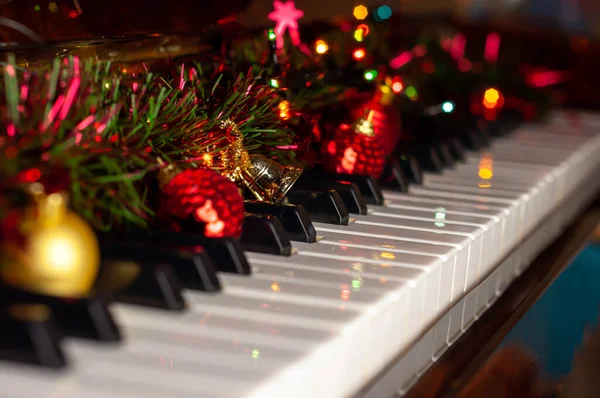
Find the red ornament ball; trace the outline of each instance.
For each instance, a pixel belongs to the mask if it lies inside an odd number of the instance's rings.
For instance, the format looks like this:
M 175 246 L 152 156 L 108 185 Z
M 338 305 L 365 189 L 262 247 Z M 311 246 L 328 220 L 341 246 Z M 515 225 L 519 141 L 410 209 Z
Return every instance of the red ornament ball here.
M 346 125 L 342 125 L 335 138 L 323 142 L 324 147 L 324 152 L 323 156 L 325 169 L 330 172 L 344 174 L 369 175 L 379 179 L 384 169 L 385 163 L 385 154 L 378 140 L 373 137 L 369 137 L 355 132 Z
M 189 169 L 179 173 L 162 187 L 159 216 L 175 222 L 173 227 L 177 230 L 181 230 L 181 222 L 186 221 L 192 217 L 197 222 L 204 225 L 204 235 L 208 237 L 241 237 L 244 218 L 244 202 L 236 184 L 214 171 L 207 169 Z
M 398 144 L 401 137 L 401 124 L 400 111 L 393 105 L 387 105 L 381 104 L 375 101 L 371 101 L 360 107 L 354 108 L 351 112 L 353 119 L 357 119 L 366 114 L 368 114 L 369 119 L 373 126 L 373 133 L 383 150 L 386 156 L 392 154 Z

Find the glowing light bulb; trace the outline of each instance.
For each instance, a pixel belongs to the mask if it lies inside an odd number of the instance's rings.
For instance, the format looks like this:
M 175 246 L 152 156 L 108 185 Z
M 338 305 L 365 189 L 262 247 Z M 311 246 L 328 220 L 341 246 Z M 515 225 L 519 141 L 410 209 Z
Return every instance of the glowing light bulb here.
M 368 10 L 366 6 L 362 5 L 359 5 L 354 8 L 353 13 L 354 17 L 359 20 L 364 20 L 368 15 Z
M 205 153 L 202 157 L 204 163 L 208 166 L 212 166 L 213 162 L 213 157 L 211 154 L 207 153 Z
M 315 44 L 315 51 L 319 54 L 323 54 L 327 52 L 329 48 L 328 44 L 325 41 L 321 40 L 317 40 Z
M 497 102 L 499 98 L 499 94 L 498 90 L 492 88 L 485 90 L 484 99 L 487 101 L 491 103 L 493 102 Z
M 397 94 L 401 92 L 402 91 L 404 86 L 403 86 L 402 82 L 398 81 L 394 81 L 396 82 L 393 82 L 392 87 L 393 92 Z
M 501 97 L 499 91 L 494 88 L 490 88 L 485 91 L 483 99 L 483 104 L 485 108 L 490 109 L 496 108 L 499 104 L 499 101 Z
M 279 292 L 280 290 L 280 286 L 276 283 L 272 283 L 271 288 L 272 291 L 275 292 Z
M 376 20 L 381 21 L 386 20 L 390 18 L 392 14 L 392 9 L 388 5 L 384 5 L 382 6 L 381 6 L 375 11 L 374 16 Z
M 362 42 L 364 38 L 368 35 L 370 31 L 368 25 L 364 24 L 360 24 L 355 31 L 354 36 L 355 40 L 359 42 Z
M 353 58 L 358 61 L 364 59 L 366 55 L 366 51 L 362 48 L 357 48 L 359 49 L 354 50 L 353 54 Z
M 278 108 L 279 106 L 279 114 L 280 118 L 285 120 L 289 119 L 290 114 L 289 116 L 290 105 L 288 101 L 284 100 L 279 103 Z
M 373 70 L 368 70 L 370 71 L 366 71 L 364 75 L 366 79 L 370 81 L 376 78 L 378 74 L 377 75 L 377 71 Z
M 272 41 L 276 40 L 276 35 L 273 29 L 269 29 L 268 32 L 267 36 L 270 41 Z
M 364 35 L 362 30 L 358 29 L 354 32 L 354 39 L 359 42 L 361 42 L 363 41 L 363 37 Z
M 418 95 L 416 88 L 412 86 L 410 86 L 405 89 L 406 94 L 409 98 L 414 100 Z
M 442 104 L 442 108 L 443 112 L 447 113 L 451 113 L 454 109 L 454 105 L 451 101 L 447 101 Z
M 279 87 L 279 83 L 277 79 L 270 79 L 270 84 L 272 87 L 277 88 Z

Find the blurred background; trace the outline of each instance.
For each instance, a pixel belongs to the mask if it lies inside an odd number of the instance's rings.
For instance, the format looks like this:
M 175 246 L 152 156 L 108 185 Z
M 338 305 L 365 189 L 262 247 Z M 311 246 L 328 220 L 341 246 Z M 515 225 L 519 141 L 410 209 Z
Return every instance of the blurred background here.
M 469 40 L 465 53 L 482 51 L 476 42 L 483 42 L 487 33 L 494 29 L 502 34 L 501 60 L 504 52 L 512 51 L 511 62 L 518 60 L 523 64 L 540 65 L 549 70 L 563 70 L 568 68 L 574 78 L 564 84 L 561 102 L 570 106 L 595 109 L 600 108 L 600 98 L 596 94 L 600 86 L 600 78 L 596 72 L 600 49 L 596 42 L 600 33 L 600 1 L 593 0 L 348 0 L 297 0 L 295 5 L 305 13 L 300 22 L 301 33 L 310 26 L 320 22 L 335 24 L 352 18 L 352 10 L 358 5 L 363 5 L 372 11 L 383 4 L 390 7 L 395 26 L 403 27 L 406 35 L 416 36 L 420 28 L 433 21 L 443 21 L 464 32 Z M 273 8 L 273 0 L 176 0 L 170 1 L 142 0 L 0 0 L 0 45 L 5 47 L 13 45 L 29 45 L 59 41 L 139 35 L 179 33 L 200 35 L 211 27 L 233 30 L 260 28 L 273 26 L 267 15 Z

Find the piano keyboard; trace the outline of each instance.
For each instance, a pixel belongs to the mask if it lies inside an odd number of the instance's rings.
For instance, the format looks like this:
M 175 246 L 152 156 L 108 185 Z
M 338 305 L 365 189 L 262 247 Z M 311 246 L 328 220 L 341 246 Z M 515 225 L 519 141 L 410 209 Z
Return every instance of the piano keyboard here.
M 411 185 L 407 193 L 384 191 L 385 205 L 369 205 L 367 215 L 353 215 L 349 225 L 314 223 L 319 239 L 316 243 L 293 243 L 294 251 L 290 257 L 246 252 L 252 269 L 251 276 L 219 273 L 222 289 L 219 293 L 184 292 L 188 308 L 183 312 L 171 312 L 123 304 L 112 304 L 110 308 L 125 339 L 117 344 L 99 343 L 66 337 L 62 343 L 71 365 L 64 370 L 49 370 L 6 362 L 0 363 L 0 382 L 3 398 L 46 397 L 50 398 L 159 397 L 342 397 L 354 395 L 403 352 L 392 379 L 382 380 L 402 393 L 482 314 L 505 288 L 598 192 L 600 180 L 595 175 L 600 169 L 600 116 L 584 114 L 574 127 L 565 115 L 557 114 L 548 125 L 526 125 L 504 138 L 497 138 L 485 152 L 469 154 L 465 162 L 438 174 L 425 174 L 423 185 Z M 377 385 L 360 395 L 383 398 L 381 387 Z

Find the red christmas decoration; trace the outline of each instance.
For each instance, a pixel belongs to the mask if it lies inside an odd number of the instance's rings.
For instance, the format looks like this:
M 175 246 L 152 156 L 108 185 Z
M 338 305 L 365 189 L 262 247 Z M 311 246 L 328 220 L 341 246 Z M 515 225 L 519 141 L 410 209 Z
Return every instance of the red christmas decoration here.
M 373 126 L 373 134 L 384 152 L 385 156 L 389 155 L 393 152 L 397 145 L 401 136 L 401 129 L 400 112 L 394 105 L 386 104 L 373 100 L 362 106 L 355 108 L 352 112 L 353 119 L 357 119 L 366 114 Z
M 181 229 L 180 223 L 189 220 L 191 216 L 195 221 L 204 225 L 204 235 L 208 237 L 241 237 L 244 218 L 244 202 L 236 184 L 214 171 L 207 169 L 189 169 L 178 173 L 168 181 L 162 184 L 161 198 L 159 214 L 161 218 L 170 220 L 177 231 Z
M 384 169 L 385 163 L 385 154 L 379 142 L 375 137 L 363 131 L 372 129 L 372 125 L 367 121 L 362 119 L 353 127 L 346 124 L 342 124 L 337 131 L 334 138 L 323 142 L 323 151 L 324 165 L 327 171 L 344 174 L 370 175 L 376 178 L 380 177 Z

